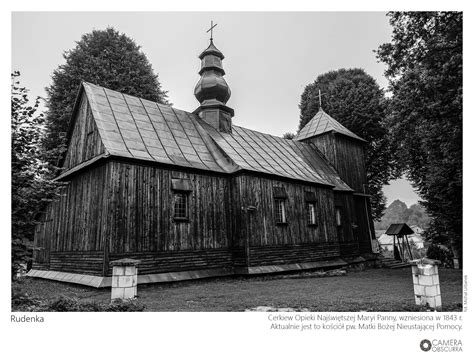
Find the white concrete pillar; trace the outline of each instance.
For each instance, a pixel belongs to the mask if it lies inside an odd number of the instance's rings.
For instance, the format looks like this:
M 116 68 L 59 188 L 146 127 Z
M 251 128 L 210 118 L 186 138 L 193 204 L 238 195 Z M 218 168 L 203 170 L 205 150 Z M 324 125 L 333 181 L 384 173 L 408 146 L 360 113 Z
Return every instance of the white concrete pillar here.
M 138 270 L 137 266 L 140 261 L 131 259 L 122 259 L 120 260 L 113 261 L 109 264 L 113 267 L 112 278 L 111 300 L 118 299 L 124 300 L 134 298 L 137 296 L 137 278 Z
M 440 310 L 442 305 L 441 302 L 441 296 L 438 270 L 438 266 L 441 262 L 440 261 L 424 258 L 410 261 L 412 265 L 412 271 L 415 299 L 415 304 L 425 306 L 427 305 L 433 309 Z

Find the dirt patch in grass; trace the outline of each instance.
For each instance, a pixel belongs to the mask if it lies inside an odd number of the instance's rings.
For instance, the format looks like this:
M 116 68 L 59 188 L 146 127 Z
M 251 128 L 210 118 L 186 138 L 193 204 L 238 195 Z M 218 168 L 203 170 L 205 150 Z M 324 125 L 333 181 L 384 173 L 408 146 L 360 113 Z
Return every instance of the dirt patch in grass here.
M 315 311 L 426 311 L 414 303 L 413 287 L 410 267 L 401 269 L 370 269 L 363 271 L 352 271 L 343 276 L 321 277 L 308 276 L 295 279 L 280 276 L 234 277 L 187 281 L 162 284 L 140 285 L 138 289 L 138 301 L 146 306 L 145 311 L 242 311 L 259 306 L 285 307 Z M 77 301 L 107 304 L 110 300 L 110 289 L 97 289 L 77 285 L 38 279 L 27 278 L 22 283 L 13 283 L 13 290 L 34 299 L 52 301 L 60 297 L 76 299 Z M 443 311 L 462 311 L 462 271 L 440 268 L 440 279 L 443 307 Z

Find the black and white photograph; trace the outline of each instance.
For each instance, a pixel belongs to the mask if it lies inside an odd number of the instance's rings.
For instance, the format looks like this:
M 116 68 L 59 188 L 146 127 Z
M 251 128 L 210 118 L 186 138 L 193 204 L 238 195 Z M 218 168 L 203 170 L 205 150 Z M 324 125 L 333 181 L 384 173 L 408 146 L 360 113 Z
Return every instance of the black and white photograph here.
M 147 321 L 137 331 L 167 318 L 224 318 L 225 325 L 201 328 L 223 330 L 232 325 L 232 317 L 251 322 L 254 330 L 273 339 L 299 335 L 307 341 L 331 334 L 333 341 L 372 334 L 394 344 L 390 353 L 469 352 L 464 315 L 468 311 L 466 263 L 470 257 L 463 240 L 463 117 L 463 10 L 392 10 L 389 3 L 384 11 L 113 11 L 11 11 L 11 124 L 10 128 L 11 174 L 11 292 L 9 324 L 16 325 L 37 319 L 108 319 L 112 332 L 118 321 Z M 397 347 L 397 335 L 408 342 Z M 374 348 L 365 355 L 381 354 Z

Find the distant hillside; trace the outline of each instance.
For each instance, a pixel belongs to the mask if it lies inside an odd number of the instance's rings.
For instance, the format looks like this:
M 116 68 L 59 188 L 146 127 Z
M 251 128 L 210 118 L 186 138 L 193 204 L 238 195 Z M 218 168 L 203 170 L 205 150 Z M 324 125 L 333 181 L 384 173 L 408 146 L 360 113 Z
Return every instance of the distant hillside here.
M 376 230 L 385 230 L 393 223 L 406 223 L 410 226 L 416 225 L 424 229 L 429 225 L 430 219 L 425 210 L 422 206 L 418 204 L 414 204 L 408 208 L 406 204 L 399 200 L 395 200 L 389 205 L 385 211 L 383 216 L 380 222 L 374 222 Z

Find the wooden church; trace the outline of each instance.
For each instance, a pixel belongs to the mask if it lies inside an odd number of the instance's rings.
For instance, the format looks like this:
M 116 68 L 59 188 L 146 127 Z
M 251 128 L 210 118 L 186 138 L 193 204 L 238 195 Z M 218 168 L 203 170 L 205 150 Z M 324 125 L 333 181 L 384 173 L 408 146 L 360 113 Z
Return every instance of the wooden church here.
M 68 134 L 68 149 L 63 160 L 61 173 L 56 179 L 67 183 L 60 198 L 49 205 L 36 228 L 33 270 L 29 271 L 30 276 L 102 287 L 111 285 L 111 261 L 127 258 L 140 260 L 138 284 L 237 274 L 254 274 L 340 266 L 375 258 L 372 254 L 373 224 L 370 218 L 369 196 L 365 192 L 367 181 L 364 159 L 364 141 L 321 110 L 299 133 L 293 141 L 233 125 L 234 110 L 226 105 L 231 93 L 224 78 L 223 55 L 215 46 L 211 37 L 210 46 L 199 55 L 201 61 L 200 78 L 193 93 L 201 105 L 191 113 L 87 83 L 82 83 L 76 101 Z

